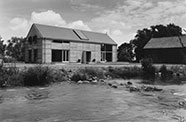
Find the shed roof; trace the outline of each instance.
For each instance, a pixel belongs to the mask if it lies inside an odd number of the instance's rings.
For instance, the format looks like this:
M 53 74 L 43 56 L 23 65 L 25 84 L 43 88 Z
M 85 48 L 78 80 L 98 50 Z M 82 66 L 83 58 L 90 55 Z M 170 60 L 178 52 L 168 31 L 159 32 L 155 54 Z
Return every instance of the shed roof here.
M 108 35 L 103 33 L 93 32 L 81 30 L 66 28 L 53 26 L 38 24 L 33 24 L 33 27 L 36 27 L 39 32 L 43 38 L 54 39 L 64 40 L 77 41 L 85 42 L 98 43 L 108 44 L 117 45 L 117 43 L 111 39 Z M 85 39 L 81 37 L 86 37 L 86 39 Z
M 183 48 L 181 47 L 186 46 L 186 36 L 179 36 L 181 37 L 176 36 L 174 37 L 167 37 L 157 38 L 153 38 L 145 45 L 144 49 L 150 49 L 165 48 Z

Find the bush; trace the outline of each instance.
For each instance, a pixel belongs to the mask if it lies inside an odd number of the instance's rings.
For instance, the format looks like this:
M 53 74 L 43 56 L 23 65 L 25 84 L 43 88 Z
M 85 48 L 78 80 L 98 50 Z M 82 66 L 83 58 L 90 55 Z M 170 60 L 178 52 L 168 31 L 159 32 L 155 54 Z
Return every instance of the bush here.
M 53 80 L 53 76 L 51 71 L 48 67 L 36 66 L 37 67 L 32 67 L 23 72 L 23 80 L 24 86 L 44 86 L 49 84 L 54 81 L 51 80 Z
M 154 79 L 155 77 L 155 70 L 156 70 L 154 66 L 153 67 L 152 59 L 148 58 L 144 59 L 143 60 L 142 58 L 141 63 L 143 73 L 142 77 L 143 75 L 143 78 L 148 79 Z
M 168 68 L 164 65 L 163 64 L 160 68 L 159 72 L 161 72 L 161 80 L 167 80 L 172 78 L 173 76 L 173 72 L 169 70 L 166 69 Z
M 136 67 L 125 67 L 117 68 L 109 67 L 107 73 L 105 73 L 113 78 L 131 78 L 140 77 L 142 72 L 140 68 Z
M 89 80 L 97 78 L 102 79 L 104 78 L 104 73 L 102 69 L 98 68 L 83 68 L 78 70 L 74 73 L 73 74 L 71 78 L 72 81 L 76 81 L 76 82 L 80 80 L 84 81 L 85 80 Z
M 62 69 L 58 70 L 54 69 L 51 71 L 52 78 L 52 82 L 59 82 L 68 81 L 69 79 L 69 72 L 65 71 L 67 70 Z
M 0 70 L 0 87 L 16 86 L 22 86 L 22 81 L 21 76 L 19 70 L 15 67 L 9 67 L 11 68 L 7 67 L 1 67 Z

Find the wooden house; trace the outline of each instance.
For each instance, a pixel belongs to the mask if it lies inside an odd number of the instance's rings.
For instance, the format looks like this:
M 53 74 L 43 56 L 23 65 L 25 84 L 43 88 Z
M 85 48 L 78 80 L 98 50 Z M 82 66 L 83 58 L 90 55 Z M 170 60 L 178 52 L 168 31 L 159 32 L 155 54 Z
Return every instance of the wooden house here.
M 152 58 L 153 62 L 157 63 L 161 63 L 180 64 L 186 63 L 186 36 L 178 36 L 174 37 L 170 37 L 156 38 L 152 38 L 144 47 L 144 53 L 146 58 Z

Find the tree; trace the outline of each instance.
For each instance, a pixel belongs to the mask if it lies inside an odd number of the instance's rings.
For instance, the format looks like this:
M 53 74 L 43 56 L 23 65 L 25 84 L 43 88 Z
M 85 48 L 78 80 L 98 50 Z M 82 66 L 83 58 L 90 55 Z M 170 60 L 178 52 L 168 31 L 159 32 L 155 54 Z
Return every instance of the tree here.
M 6 50 L 6 55 L 10 56 L 14 58 L 18 61 L 24 61 L 25 49 L 25 39 L 21 37 L 22 38 L 16 37 L 12 37 L 9 41 L 8 39 L 8 44 L 6 48 L 7 52 Z
M 5 52 L 6 46 L 4 43 L 4 39 L 3 41 L 1 35 L 0 37 L 0 55 L 3 56 L 4 56 Z
M 146 45 L 151 38 L 167 37 L 176 36 L 181 36 L 182 34 L 182 28 L 173 24 L 169 24 L 165 26 L 160 24 L 160 25 L 151 26 L 149 29 L 145 28 L 141 30 L 138 30 L 136 35 L 135 36 L 135 40 L 134 38 L 131 42 L 134 46 L 135 50 L 135 54 L 137 61 L 138 61 L 144 57 L 143 47 Z
M 133 52 L 132 49 L 133 51 L 132 44 L 128 43 L 123 43 L 123 44 L 119 46 L 117 52 L 118 50 L 118 61 L 124 61 L 131 62 L 134 56 Z

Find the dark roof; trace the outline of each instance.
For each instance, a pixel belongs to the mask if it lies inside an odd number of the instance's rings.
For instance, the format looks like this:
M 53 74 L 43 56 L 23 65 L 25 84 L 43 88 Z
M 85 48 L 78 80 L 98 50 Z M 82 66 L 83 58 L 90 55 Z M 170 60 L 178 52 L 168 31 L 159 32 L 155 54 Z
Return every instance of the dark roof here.
M 166 48 L 183 48 L 181 47 L 186 46 L 186 36 L 179 36 L 181 37 L 176 36 L 174 37 L 167 37 L 157 38 L 153 38 L 145 45 L 144 49 L 151 49 Z
M 74 29 L 60 27 L 52 26 L 37 24 L 33 24 L 34 28 L 35 26 L 43 38 L 54 39 L 64 40 L 77 41 L 86 42 L 97 43 L 110 44 L 117 45 L 117 43 L 110 38 L 107 34 L 94 32 L 87 31 Z

